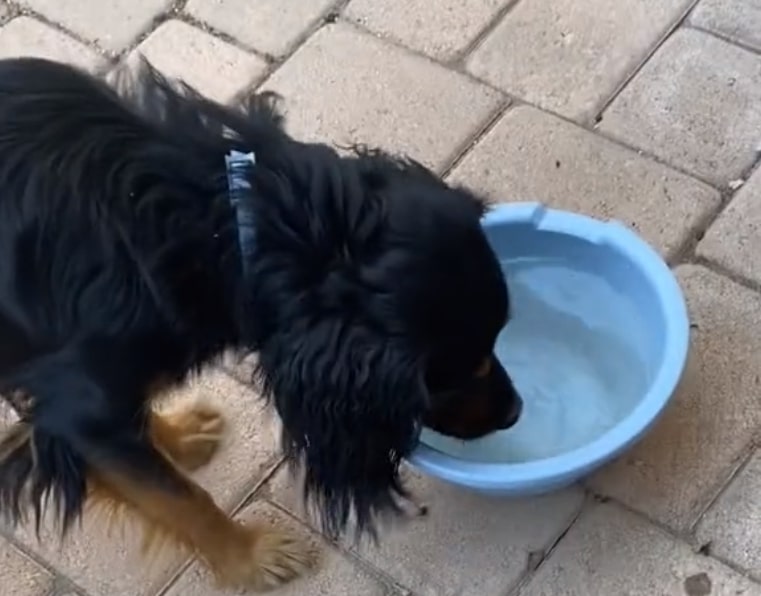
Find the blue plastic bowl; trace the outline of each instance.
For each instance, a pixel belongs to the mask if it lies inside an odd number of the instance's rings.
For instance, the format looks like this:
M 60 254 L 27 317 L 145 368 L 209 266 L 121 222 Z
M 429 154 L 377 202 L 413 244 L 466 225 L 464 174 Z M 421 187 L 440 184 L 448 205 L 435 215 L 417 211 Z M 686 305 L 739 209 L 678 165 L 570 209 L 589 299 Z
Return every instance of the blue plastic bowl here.
M 488 463 L 461 459 L 431 447 L 422 441 L 409 458 L 410 463 L 424 473 L 475 491 L 495 495 L 522 496 L 546 493 L 572 484 L 629 448 L 649 430 L 667 405 L 679 382 L 686 363 L 689 343 L 689 322 L 683 294 L 671 271 L 657 253 L 633 232 L 618 222 L 604 222 L 585 216 L 546 208 L 536 203 L 515 203 L 496 206 L 483 219 L 484 230 L 494 250 L 502 262 L 528 257 L 562 257 L 573 269 L 603 277 L 607 283 L 629 298 L 639 311 L 638 336 L 647 338 L 639 350 L 652 371 L 641 398 L 626 415 L 605 432 L 577 448 L 547 458 L 517 463 Z M 633 325 L 632 321 L 620 321 L 620 326 Z

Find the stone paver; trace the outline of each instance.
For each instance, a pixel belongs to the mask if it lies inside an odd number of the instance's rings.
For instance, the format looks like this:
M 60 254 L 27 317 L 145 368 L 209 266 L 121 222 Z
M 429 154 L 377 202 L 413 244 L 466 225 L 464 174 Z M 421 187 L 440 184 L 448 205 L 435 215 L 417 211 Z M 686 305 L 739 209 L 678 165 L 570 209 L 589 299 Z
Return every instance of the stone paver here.
M 539 201 L 559 208 L 575 210 L 599 217 L 617 219 L 629 225 L 667 256 L 672 255 L 703 217 L 719 206 L 720 194 L 710 187 L 561 119 L 527 106 L 511 109 L 450 174 L 450 180 L 479 190 L 495 201 Z
M 275 523 L 279 526 L 289 528 L 294 534 L 299 535 L 313 544 L 315 549 L 319 554 L 320 567 L 318 573 L 311 573 L 307 576 L 277 590 L 277 596 L 386 596 L 401 595 L 398 590 L 375 577 L 356 563 L 327 544 L 299 523 L 285 515 L 276 508 L 264 501 L 254 501 L 237 517 L 245 523 L 256 522 Z M 250 594 L 243 591 L 234 592 L 213 589 L 213 577 L 195 563 L 168 592 L 166 596 L 229 596 L 233 594 Z
M 721 204 L 719 191 L 737 187 L 761 155 L 761 4 L 756 0 L 701 0 L 684 23 L 659 47 L 662 38 L 691 4 L 691 0 L 587 0 L 439 0 L 312 0 L 305 2 L 274 0 L 17 0 L 11 10 L 0 0 L 0 57 L 29 55 L 60 59 L 100 73 L 112 68 L 105 55 L 129 62 L 142 53 L 160 70 L 223 102 L 243 98 L 255 88 L 282 93 L 288 130 L 300 139 L 334 144 L 343 152 L 354 142 L 410 155 L 443 172 L 458 160 L 447 179 L 472 187 L 494 201 L 531 200 L 627 223 L 673 262 L 700 261 L 761 285 L 761 208 L 754 203 L 761 190 L 761 168 L 739 189 L 714 225 L 704 229 Z M 229 357 L 211 370 L 159 404 L 170 409 L 187 400 L 205 399 L 220 405 L 230 426 L 221 450 L 211 465 L 193 475 L 242 520 L 263 519 L 292 526 L 323 551 L 317 571 L 277 593 L 287 596 L 628 596 L 761 596 L 761 452 L 748 459 L 761 436 L 761 294 L 692 263 L 677 268 L 693 321 L 690 363 L 672 405 L 648 437 L 585 483 L 611 502 L 584 499 L 581 487 L 527 500 L 486 499 L 410 472 L 408 487 L 431 508 L 429 517 L 397 521 L 381 532 L 379 546 L 342 541 L 339 548 L 322 539 L 300 504 L 300 482 L 277 465 L 279 424 L 247 385 L 256 356 L 237 362 Z M 133 521 L 110 528 L 103 516 L 91 511 L 62 546 L 49 523 L 43 526 L 41 544 L 26 527 L 11 534 L 0 522 L 0 592 L 17 596 L 151 596 L 222 596 L 206 573 L 184 553 L 160 551 L 146 560 L 139 555 L 140 527 Z M 0 432 L 15 418 L 0 403 Z M 616 92 L 597 125 L 593 120 Z
M 740 176 L 756 159 L 761 127 L 761 57 L 697 30 L 684 29 L 675 33 L 643 68 L 606 111 L 600 126 L 601 130 L 658 156 L 671 164 L 696 174 L 715 184 L 724 185 Z
M 104 62 L 103 58 L 90 48 L 72 38 L 49 26 L 29 17 L 21 16 L 12 20 L 0 29 L 0 58 L 27 56 L 60 60 L 91 70 L 101 66 Z
M 93 513 L 85 517 L 82 531 L 75 530 L 63 549 L 47 523 L 42 542 L 38 543 L 28 528 L 22 528 L 17 532 L 22 541 L 90 592 L 92 596 L 137 596 L 150 595 L 168 580 L 184 558 L 169 550 L 159 553 L 158 557 L 147 560 L 139 556 L 141 529 L 133 522 L 118 524 L 109 534 L 102 515 Z M 168 395 L 163 408 L 200 400 L 219 405 L 224 411 L 229 428 L 222 448 L 208 467 L 198 471 L 192 476 L 213 494 L 215 498 L 226 510 L 231 511 L 277 461 L 275 455 L 277 427 L 261 410 L 261 405 L 253 394 L 223 372 L 210 371 L 186 389 Z
M 715 262 L 740 275 L 761 283 L 761 245 L 761 203 L 758 199 L 761 188 L 761 169 L 758 169 L 737 193 L 718 219 L 709 229 L 704 238 L 697 247 L 697 252 L 700 256 Z
M 697 536 L 700 543 L 709 545 L 712 553 L 750 572 L 757 578 L 761 578 L 761 498 L 761 452 L 756 454 L 706 514 L 697 529 Z
M 449 60 L 455 57 L 468 46 L 510 0 L 437 0 L 434 10 L 429 0 L 352 0 L 346 10 L 347 17 L 381 35 L 394 39 L 408 47 L 417 50 L 440 60 Z
M 757 333 L 761 320 L 761 296 L 701 267 L 686 264 L 676 270 L 686 296 L 693 328 L 690 361 L 680 388 L 658 425 L 640 444 L 595 477 L 591 483 L 597 490 L 667 524 L 677 531 L 687 531 L 729 476 L 761 425 L 761 410 L 757 407 L 761 376 L 761 336 Z
M 0 537 L 0 585 L 4 594 L 15 596 L 46 596 L 51 590 L 53 583 L 53 577 L 38 564 L 27 557 L 6 541 Z
M 344 146 L 354 143 L 374 145 L 410 155 L 435 167 L 442 167 L 458 147 L 498 106 L 501 100 L 498 94 L 451 71 L 410 54 L 346 24 L 335 24 L 322 29 L 264 84 L 263 89 L 276 91 L 284 95 L 288 129 L 295 135 L 309 140 L 330 141 Z
M 97 43 L 100 47 L 113 52 L 120 52 L 136 40 L 140 34 L 149 29 L 154 20 L 171 7 L 172 0 L 103 0 L 98 2 L 47 0 L 23 0 L 22 3 L 87 40 Z
M 756 0 L 735 0 L 728 2 L 721 0 L 701 0 L 690 16 L 690 23 L 695 26 L 715 32 L 728 38 L 761 50 L 761 4 Z
M 259 51 L 278 56 L 287 52 L 290 48 L 306 31 L 313 24 L 334 4 L 336 0 L 310 0 L 306 2 L 284 2 L 280 0 L 189 0 L 185 10 L 193 17 L 205 22 L 216 29 Z
M 142 43 L 138 47 L 136 51 L 142 54 L 157 68 L 167 75 L 181 79 L 211 98 L 221 102 L 227 102 L 233 99 L 236 94 L 248 87 L 263 75 L 267 66 L 263 60 L 257 57 L 181 21 L 173 20 L 163 24 Z
M 597 0 L 580 2 L 576 0 L 535 0 L 518 3 L 468 60 L 468 70 L 507 91 L 530 102 L 573 119 L 590 119 L 605 100 L 637 65 L 689 4 L 689 0 L 646 0 L 622 4 L 617 0 Z
M 599 505 L 584 513 L 528 585 L 520 592 L 520 596 L 606 596 L 611 595 L 644 596 L 667 595 L 706 596 L 710 594 L 726 596 L 758 596 L 759 587 L 740 575 L 710 558 L 694 554 L 688 545 L 680 542 L 634 515 L 612 505 Z
M 554 540 L 567 528 L 582 503 L 581 490 L 571 489 L 544 497 L 527 500 L 506 500 L 481 497 L 410 472 L 408 486 L 420 501 L 429 505 L 428 516 L 406 522 L 399 521 L 383 533 L 378 549 L 367 542 L 356 546 L 347 539 L 346 545 L 372 564 L 392 576 L 418 596 L 477 596 L 503 594 L 520 579 L 531 553 L 548 549 Z M 308 520 L 302 511 L 298 485 L 283 468 L 267 487 L 269 497 Z

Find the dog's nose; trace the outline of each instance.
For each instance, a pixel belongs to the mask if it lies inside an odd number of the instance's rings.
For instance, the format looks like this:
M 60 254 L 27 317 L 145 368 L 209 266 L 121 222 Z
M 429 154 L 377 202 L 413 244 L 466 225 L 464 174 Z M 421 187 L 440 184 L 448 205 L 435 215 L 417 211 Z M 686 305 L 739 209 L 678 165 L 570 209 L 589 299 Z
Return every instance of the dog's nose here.
M 514 400 L 510 409 L 499 428 L 504 430 L 510 428 L 517 423 L 520 417 L 522 410 L 523 406 L 523 402 L 520 398 L 516 397 Z

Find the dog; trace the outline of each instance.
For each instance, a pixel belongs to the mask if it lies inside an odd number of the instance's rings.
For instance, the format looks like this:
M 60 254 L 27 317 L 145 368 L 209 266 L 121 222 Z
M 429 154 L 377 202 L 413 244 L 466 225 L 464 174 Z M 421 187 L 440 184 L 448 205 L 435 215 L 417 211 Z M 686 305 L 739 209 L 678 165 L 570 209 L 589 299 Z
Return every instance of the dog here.
M 43 515 L 52 514 L 64 535 L 88 503 L 102 503 L 136 514 L 150 531 L 195 554 L 223 585 L 266 590 L 292 579 L 313 565 L 312 551 L 279 526 L 239 526 L 186 474 L 212 459 L 223 417 L 205 405 L 163 415 L 152 406 L 159 395 L 231 351 L 258 354 L 257 370 L 251 379 L 282 420 L 282 450 L 303 471 L 304 498 L 319 511 L 323 531 L 334 537 L 353 527 L 358 534 L 376 536 L 379 518 L 398 511 L 407 493 L 400 478 L 400 463 L 416 446 L 422 426 L 462 439 L 472 439 L 515 424 L 522 401 L 493 352 L 497 334 L 510 318 L 509 295 L 499 262 L 479 225 L 488 203 L 465 188 L 451 187 L 417 161 L 360 146 L 347 154 L 325 144 L 300 142 L 286 134 L 277 96 L 265 92 L 231 108 L 211 101 L 183 83 L 163 77 L 145 61 L 134 72 L 111 83 L 64 64 L 32 57 L 0 60 L 0 391 L 20 417 L 0 441 L 0 510 L 12 525 L 34 518 L 38 533 Z

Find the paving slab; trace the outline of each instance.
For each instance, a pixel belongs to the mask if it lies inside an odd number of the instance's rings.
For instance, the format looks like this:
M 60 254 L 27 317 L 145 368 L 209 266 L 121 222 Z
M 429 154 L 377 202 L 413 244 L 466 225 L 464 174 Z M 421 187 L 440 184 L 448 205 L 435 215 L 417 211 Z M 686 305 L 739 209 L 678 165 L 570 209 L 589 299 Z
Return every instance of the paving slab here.
M 100 0 L 96 2 L 48 0 L 23 0 L 22 4 L 42 14 L 48 19 L 59 24 L 83 38 L 96 43 L 101 47 L 112 52 L 120 52 L 136 41 L 142 33 L 146 32 L 160 15 L 170 10 L 173 0 Z
M 761 203 L 758 199 L 761 189 L 761 169 L 757 169 L 747 182 L 736 194 L 717 220 L 708 230 L 697 248 L 697 254 L 726 268 L 748 279 L 761 283 L 761 245 Z
M 92 49 L 69 36 L 50 26 L 42 23 L 33 18 L 25 16 L 20 16 L 0 27 L 0 58 L 8 58 L 26 56 L 56 60 L 72 64 L 89 70 L 93 70 L 103 65 L 105 60 Z
M 52 575 L 37 563 L 18 550 L 6 540 L 0 538 L 0 583 L 4 594 L 15 596 L 46 596 L 52 588 L 54 579 Z
M 336 0 L 311 0 L 307 2 L 284 2 L 280 0 L 190 0 L 185 8 L 187 13 L 218 30 L 259 51 L 275 56 L 281 56 L 289 51 L 292 47 L 325 12 L 334 4 Z
M 613 505 L 598 505 L 583 514 L 549 558 L 539 569 L 527 586 L 520 592 L 520 596 L 606 596 L 611 595 L 644 596 L 667 595 L 706 596 L 710 594 L 726 596 L 757 596 L 761 591 L 761 587 L 711 558 L 695 554 L 688 545 L 677 540 L 638 517 Z
M 749 572 L 757 578 L 761 578 L 761 499 L 761 452 L 757 452 L 714 504 L 702 519 L 697 529 L 697 539 L 702 544 L 707 544 L 711 553 Z
M 658 156 L 669 163 L 699 176 L 715 185 L 724 186 L 738 178 L 756 159 L 761 127 L 761 56 L 755 54 L 696 30 L 682 29 L 672 35 L 646 64 L 605 112 L 599 127 L 601 131 Z
M 522 500 L 499 499 L 482 497 L 422 476 L 415 472 L 407 472 L 407 485 L 419 501 L 429 506 L 428 516 L 411 520 L 398 520 L 382 529 L 379 548 L 366 542 L 356 545 L 347 539 L 345 545 L 369 563 L 385 572 L 418 596 L 479 596 L 504 594 L 520 580 L 532 553 L 546 550 L 570 524 L 583 499 L 582 491 L 574 488 L 544 497 Z M 300 483 L 293 480 L 284 467 L 263 490 L 270 498 L 306 520 L 312 519 L 304 513 L 300 498 Z
M 521 99 L 576 120 L 591 120 L 604 102 L 636 67 L 690 4 L 690 0 L 646 0 L 623 4 L 617 0 L 535 0 L 528 2 L 519 2 L 467 60 L 468 70 Z
M 29 528 L 21 528 L 16 532 L 20 540 L 54 566 L 87 590 L 91 596 L 150 596 L 169 580 L 185 559 L 183 555 L 169 550 L 159 551 L 157 556 L 146 559 L 140 556 L 141 529 L 132 519 L 125 523 L 117 523 L 111 528 L 102 514 L 93 511 L 85 516 L 82 528 L 75 528 L 63 545 L 52 530 L 52 522 L 45 524 L 41 543 L 36 540 Z M 230 512 L 277 462 L 276 437 L 278 432 L 273 420 L 263 413 L 254 395 L 225 373 L 211 370 L 183 390 L 168 394 L 162 407 L 172 408 L 181 403 L 197 401 L 220 405 L 228 423 L 227 435 L 221 449 L 209 466 L 193 474 L 194 478 L 212 493 L 222 507 Z
M 396 153 L 406 153 L 433 167 L 441 168 L 499 106 L 502 100 L 497 93 L 461 75 L 401 49 L 342 22 L 322 28 L 264 83 L 263 89 L 279 92 L 285 99 L 283 105 L 287 112 L 286 127 L 298 138 L 346 146 L 357 143 L 379 146 Z
M 592 478 L 591 483 L 595 489 L 669 526 L 677 532 L 688 532 L 741 461 L 761 425 L 761 409 L 757 407 L 761 376 L 761 338 L 757 331 L 761 322 L 761 295 L 696 265 L 684 265 L 676 269 L 678 279 L 686 295 L 692 325 L 689 363 L 680 387 L 657 425 L 637 446 Z
M 429 0 L 352 0 L 344 11 L 347 17 L 378 34 L 393 39 L 406 46 L 443 61 L 448 61 L 458 56 L 498 14 L 511 0 L 437 0 L 434 10 Z
M 735 41 L 757 49 L 761 49 L 761 4 L 756 0 L 735 0 L 728 2 L 721 0 L 701 0 L 691 14 L 689 20 L 690 24 L 711 31 Z
M 481 191 L 494 201 L 539 201 L 557 208 L 572 210 L 605 219 L 616 219 L 628 225 L 666 256 L 671 257 L 690 236 L 701 221 L 719 206 L 721 196 L 715 189 L 557 117 L 528 106 L 520 106 L 509 111 L 470 152 L 450 175 L 449 180 Z
M 356 562 L 328 544 L 304 526 L 263 500 L 256 500 L 245 508 L 237 517 L 243 523 L 262 522 L 284 527 L 312 544 L 319 557 L 319 567 L 306 576 L 278 589 L 277 596 L 392 596 L 401 594 L 395 587 L 384 582 Z M 195 562 L 177 581 L 165 596 L 227 596 L 251 594 L 242 590 L 222 590 L 215 588 L 210 574 Z
M 254 55 L 179 20 L 172 20 L 163 24 L 138 46 L 136 51 L 142 54 L 157 68 L 168 76 L 181 79 L 210 98 L 223 103 L 231 101 L 238 93 L 247 88 L 264 75 L 267 65 L 265 61 Z

